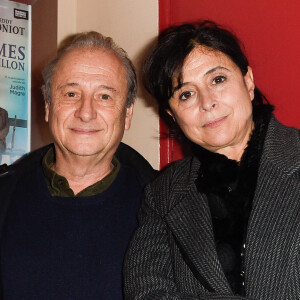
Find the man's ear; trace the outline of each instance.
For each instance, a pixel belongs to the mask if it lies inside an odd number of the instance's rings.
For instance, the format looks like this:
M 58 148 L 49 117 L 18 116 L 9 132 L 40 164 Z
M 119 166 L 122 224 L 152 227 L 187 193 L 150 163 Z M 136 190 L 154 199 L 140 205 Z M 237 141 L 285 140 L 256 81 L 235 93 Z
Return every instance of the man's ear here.
M 248 70 L 244 78 L 245 83 L 248 90 L 251 101 L 254 99 L 254 91 L 255 87 L 253 74 L 252 69 L 249 65 L 248 67 Z
M 46 100 L 44 100 L 45 106 L 45 121 L 48 122 L 49 120 L 49 114 L 50 106 L 49 108 L 50 105 L 48 101 Z
M 125 130 L 128 130 L 130 127 L 133 114 L 134 104 L 133 102 L 129 107 L 126 107 L 125 125 Z

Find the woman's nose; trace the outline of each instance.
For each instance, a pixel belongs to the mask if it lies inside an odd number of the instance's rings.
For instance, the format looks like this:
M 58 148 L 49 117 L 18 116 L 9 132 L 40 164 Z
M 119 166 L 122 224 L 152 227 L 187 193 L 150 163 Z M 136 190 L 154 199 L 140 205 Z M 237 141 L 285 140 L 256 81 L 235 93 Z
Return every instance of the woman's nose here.
M 216 107 L 217 103 L 217 102 L 213 94 L 212 93 L 206 92 L 207 93 L 202 93 L 201 96 L 200 103 L 202 110 L 207 111 L 209 111 Z

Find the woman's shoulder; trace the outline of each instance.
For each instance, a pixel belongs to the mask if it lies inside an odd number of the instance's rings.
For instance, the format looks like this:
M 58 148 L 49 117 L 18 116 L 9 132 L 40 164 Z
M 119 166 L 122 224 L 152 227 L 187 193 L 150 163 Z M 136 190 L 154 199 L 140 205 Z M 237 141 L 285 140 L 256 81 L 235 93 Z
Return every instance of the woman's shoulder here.
M 176 200 L 182 197 L 184 193 L 188 192 L 191 187 L 194 183 L 197 177 L 198 172 L 200 164 L 196 157 L 188 157 L 172 163 L 162 170 L 158 177 L 149 185 L 146 188 L 145 192 L 147 201 L 151 201 L 151 205 L 155 206 L 160 212 L 162 212 L 176 204 Z
M 295 137 L 299 139 L 300 135 L 300 129 L 295 127 L 290 127 L 283 124 L 273 115 L 271 118 L 268 129 L 268 134 L 274 135 L 276 136 L 277 135 L 281 137 L 284 141 L 285 138 L 295 138 Z M 287 137 L 287 133 L 289 133 L 289 134 Z M 289 136 L 290 134 L 292 136 L 290 137 Z
M 158 177 L 153 181 L 152 185 L 158 185 L 165 182 L 166 181 L 170 181 L 174 183 L 174 184 L 178 181 L 183 181 L 187 179 L 187 180 L 197 172 L 199 168 L 199 164 L 198 160 L 194 157 L 187 157 L 180 160 L 171 163 L 163 169 L 161 171 Z
M 267 132 L 266 141 L 266 143 L 270 142 L 279 147 L 285 146 L 283 147 L 285 148 L 289 147 L 294 148 L 298 148 L 299 151 L 300 149 L 300 129 L 299 129 L 295 127 L 290 127 L 283 124 L 279 121 L 277 120 L 275 116 L 272 116 L 269 125 Z M 276 142 L 275 144 L 273 143 Z
M 300 130 L 294 127 L 290 127 L 286 126 L 281 123 L 273 116 L 270 121 L 264 145 L 264 149 L 262 158 L 262 162 L 268 162 L 275 166 L 280 170 L 287 174 L 291 174 L 300 167 Z

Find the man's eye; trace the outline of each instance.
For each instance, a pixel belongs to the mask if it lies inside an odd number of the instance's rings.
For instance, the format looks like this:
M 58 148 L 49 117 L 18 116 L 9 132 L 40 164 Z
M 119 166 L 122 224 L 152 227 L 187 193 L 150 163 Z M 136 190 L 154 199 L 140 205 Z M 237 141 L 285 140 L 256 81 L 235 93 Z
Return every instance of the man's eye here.
M 102 94 L 100 97 L 100 99 L 105 100 L 109 100 L 111 97 L 107 94 Z
M 183 100 L 187 100 L 194 95 L 194 92 L 188 91 L 184 91 L 186 92 L 181 93 L 179 97 L 179 99 L 185 101 Z
M 76 96 L 75 92 L 67 92 L 66 95 L 68 97 L 75 97 Z
M 225 76 L 218 76 L 213 79 L 213 84 L 218 84 L 223 82 L 227 79 L 226 78 Z

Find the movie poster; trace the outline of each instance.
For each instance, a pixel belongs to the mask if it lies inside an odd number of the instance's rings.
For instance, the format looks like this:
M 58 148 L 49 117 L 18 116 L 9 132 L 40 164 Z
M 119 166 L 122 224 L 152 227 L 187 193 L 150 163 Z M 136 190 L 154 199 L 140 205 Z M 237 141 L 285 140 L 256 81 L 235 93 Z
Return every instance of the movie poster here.
M 7 0 L 0 0 L 0 97 L 0 164 L 10 164 L 26 153 L 30 151 L 30 106 L 31 62 L 31 6 Z

